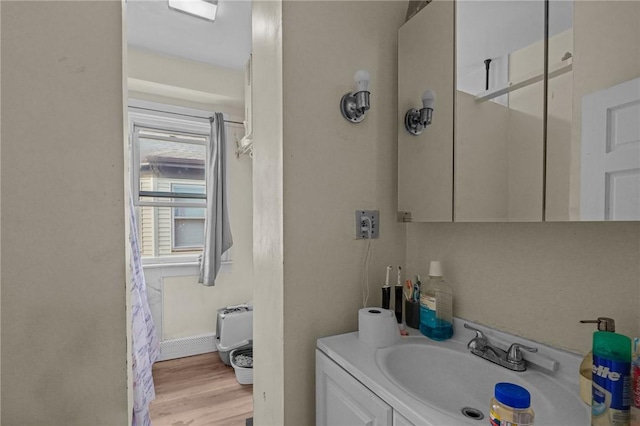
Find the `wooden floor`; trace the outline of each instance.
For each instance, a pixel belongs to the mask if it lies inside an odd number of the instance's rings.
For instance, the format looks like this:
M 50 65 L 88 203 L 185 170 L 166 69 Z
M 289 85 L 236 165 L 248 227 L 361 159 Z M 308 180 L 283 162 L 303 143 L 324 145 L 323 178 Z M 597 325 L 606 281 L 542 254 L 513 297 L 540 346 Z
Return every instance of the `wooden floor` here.
M 156 397 L 150 407 L 153 426 L 180 426 L 223 425 L 244 426 L 246 419 L 253 416 L 252 385 L 241 385 L 237 382 L 233 368 L 224 365 L 217 352 L 155 363 L 153 369 Z

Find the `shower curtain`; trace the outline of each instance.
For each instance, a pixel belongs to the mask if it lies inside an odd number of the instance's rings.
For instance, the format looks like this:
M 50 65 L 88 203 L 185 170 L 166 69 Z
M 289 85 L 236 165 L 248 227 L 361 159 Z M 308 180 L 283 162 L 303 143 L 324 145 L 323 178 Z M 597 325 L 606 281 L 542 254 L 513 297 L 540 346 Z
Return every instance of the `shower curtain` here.
M 202 255 L 200 259 L 200 271 L 199 282 L 207 286 L 215 286 L 215 279 L 221 265 L 221 256 L 231 247 L 233 243 L 229 221 L 227 205 L 226 176 L 226 133 L 223 113 L 215 113 L 211 120 L 210 145 L 208 151 L 208 168 L 206 172 L 206 185 L 207 191 L 204 246 Z
M 134 403 L 132 421 L 132 426 L 147 426 L 151 425 L 149 410 L 149 404 L 155 397 L 155 392 L 151 367 L 159 356 L 159 344 L 154 323 L 151 315 L 146 292 L 146 285 L 143 272 L 137 233 L 137 225 L 133 200 L 129 197 L 130 228 L 129 232 L 131 277 L 132 347 L 132 366 Z

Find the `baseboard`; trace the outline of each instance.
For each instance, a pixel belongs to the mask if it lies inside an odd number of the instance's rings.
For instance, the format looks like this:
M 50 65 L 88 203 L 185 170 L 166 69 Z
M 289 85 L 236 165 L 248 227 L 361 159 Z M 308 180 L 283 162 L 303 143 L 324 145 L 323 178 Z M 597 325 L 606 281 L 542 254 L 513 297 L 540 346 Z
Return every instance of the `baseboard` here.
M 215 344 L 215 333 L 208 333 L 205 334 L 176 339 L 166 340 L 160 343 L 160 356 L 158 361 L 162 361 L 213 352 L 217 351 Z

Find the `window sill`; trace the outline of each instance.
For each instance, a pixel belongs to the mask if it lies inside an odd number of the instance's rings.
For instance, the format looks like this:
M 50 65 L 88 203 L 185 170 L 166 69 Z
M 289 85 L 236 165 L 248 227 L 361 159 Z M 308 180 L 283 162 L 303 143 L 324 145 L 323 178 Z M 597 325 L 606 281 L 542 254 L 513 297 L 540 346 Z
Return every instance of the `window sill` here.
M 198 267 L 199 263 L 198 256 L 175 256 L 177 257 L 166 258 L 168 257 L 154 258 L 148 258 L 142 259 L 142 264 L 144 268 L 182 267 L 183 266 L 194 266 Z M 228 260 L 221 263 L 222 266 L 227 268 L 233 264 L 233 260 Z

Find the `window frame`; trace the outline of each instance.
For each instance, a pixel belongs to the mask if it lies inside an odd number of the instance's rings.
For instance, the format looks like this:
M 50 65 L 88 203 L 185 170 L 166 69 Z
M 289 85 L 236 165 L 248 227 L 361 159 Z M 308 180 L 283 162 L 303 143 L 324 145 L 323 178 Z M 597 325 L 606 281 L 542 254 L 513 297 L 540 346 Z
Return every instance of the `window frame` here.
M 193 144 L 205 147 L 205 170 L 208 162 L 208 151 L 210 144 L 210 127 L 208 123 L 204 124 L 191 120 L 164 116 L 163 118 L 147 113 L 132 112 L 130 106 L 129 118 L 130 124 L 131 160 L 131 189 L 134 200 L 134 205 L 139 206 L 174 207 L 203 207 L 202 203 L 185 202 L 183 203 L 171 201 L 145 201 L 141 200 L 140 187 L 140 130 L 154 130 L 166 133 L 175 133 L 205 138 L 205 141 L 187 141 L 169 137 L 154 136 L 154 139 L 172 142 Z M 148 195 L 160 198 L 198 198 L 193 196 L 188 196 L 168 193 Z M 205 182 L 205 201 L 207 191 Z
M 172 223 L 172 252 L 173 246 L 174 223 L 173 218 L 173 208 L 180 207 L 191 207 L 206 208 L 206 203 L 183 202 L 177 201 L 146 201 L 140 200 L 141 195 L 140 186 L 140 150 L 139 146 L 140 130 L 156 130 L 161 132 L 203 137 L 204 141 L 191 141 L 180 139 L 166 138 L 171 142 L 189 143 L 206 146 L 205 169 L 208 164 L 208 151 L 210 147 L 210 122 L 208 118 L 212 113 L 204 111 L 169 106 L 150 102 L 130 100 L 128 108 L 130 168 L 130 186 L 139 226 L 141 207 L 171 207 Z M 202 251 L 181 254 L 179 249 L 175 255 L 164 255 L 160 256 L 154 247 L 154 256 L 141 258 L 143 265 L 182 264 L 197 264 Z M 231 263 L 230 250 L 223 255 L 223 263 Z M 164 193 L 159 198 L 174 199 L 176 194 Z M 175 114 L 195 115 L 199 117 L 189 117 Z M 206 180 L 205 181 L 205 198 L 207 193 Z M 190 194 L 187 198 L 197 198 Z M 157 140 L 164 140 L 160 135 Z M 140 229 L 135 231 L 140 233 Z

